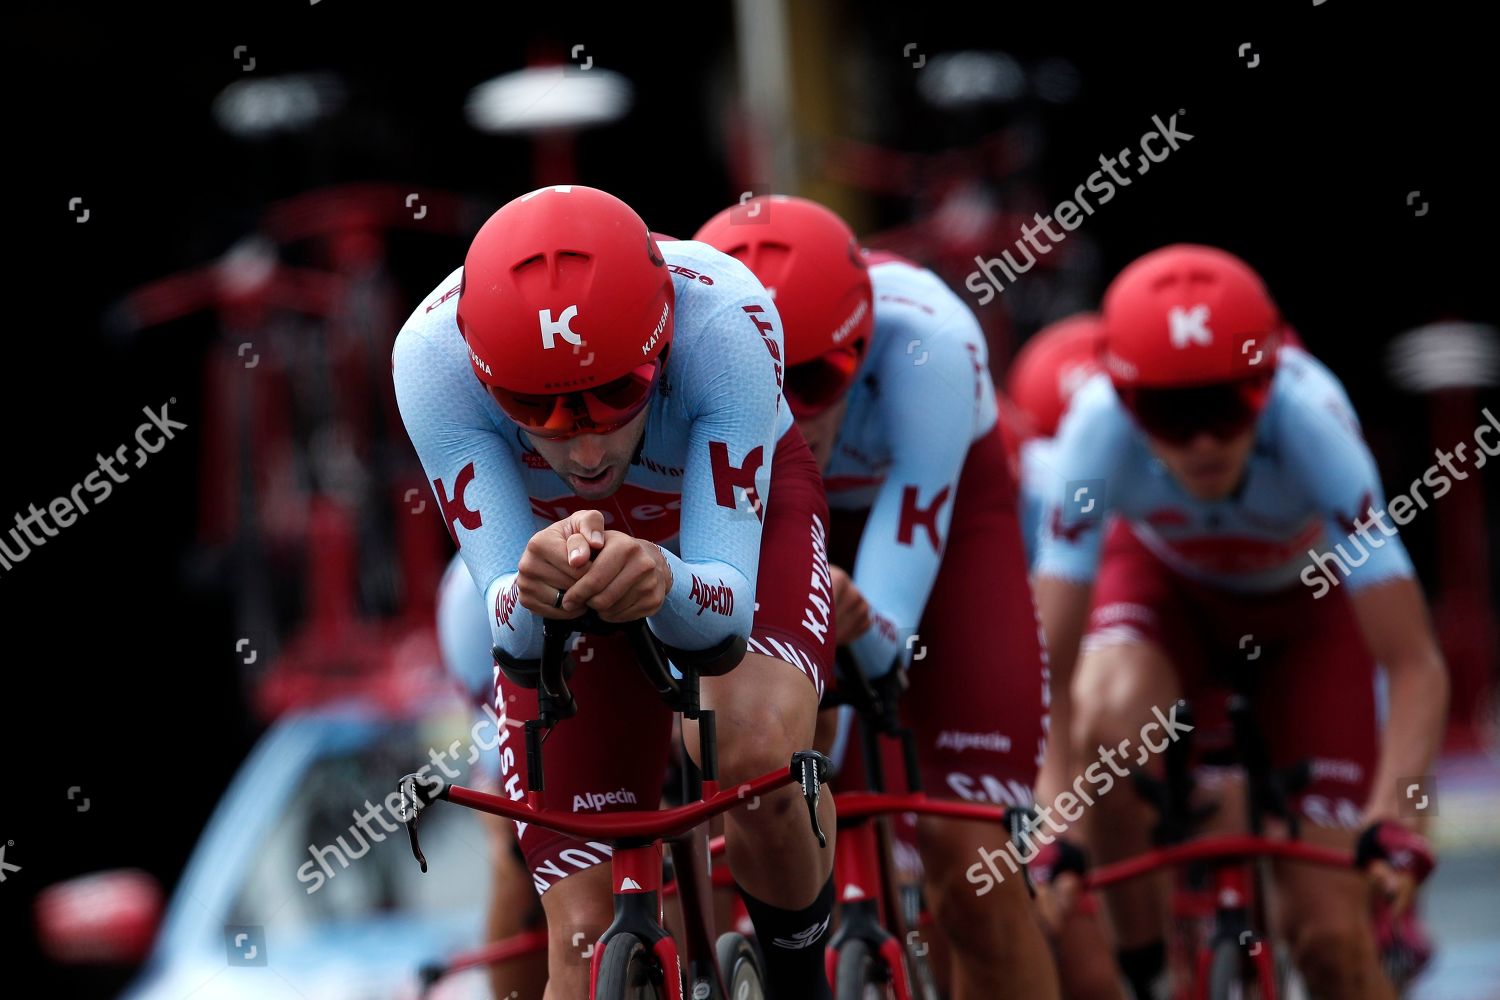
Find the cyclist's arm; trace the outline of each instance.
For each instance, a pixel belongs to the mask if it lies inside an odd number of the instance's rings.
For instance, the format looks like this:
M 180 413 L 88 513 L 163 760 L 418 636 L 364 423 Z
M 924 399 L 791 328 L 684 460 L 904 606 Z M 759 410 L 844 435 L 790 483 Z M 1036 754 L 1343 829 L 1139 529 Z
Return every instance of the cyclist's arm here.
M 1033 582 L 1038 614 L 1046 643 L 1050 703 L 1048 708 L 1047 747 L 1037 781 L 1036 799 L 1040 802 L 1049 802 L 1070 784 L 1074 776 L 1068 734 L 1071 730 L 1071 684 L 1078 652 L 1090 608 L 1092 583 L 1051 576 L 1038 576 Z
M 1369 555 L 1338 582 L 1355 591 L 1392 578 L 1415 576 L 1412 564 L 1388 514 L 1378 469 L 1360 430 L 1356 416 L 1331 374 L 1318 380 L 1316 371 L 1305 377 L 1306 389 L 1273 397 L 1274 412 L 1269 415 L 1270 445 L 1284 456 L 1284 462 L 1311 499 L 1323 522 L 1325 534 L 1321 544 L 1329 550 L 1339 543 L 1350 553 L 1362 547 Z M 1313 575 L 1305 571 L 1302 580 L 1312 586 Z
M 672 585 L 661 610 L 649 619 L 654 632 L 666 643 L 683 648 L 706 648 L 732 635 L 749 636 L 753 619 L 762 521 L 770 496 L 771 465 L 779 430 L 790 425 L 785 406 L 780 400 L 780 368 L 755 321 L 770 325 L 778 356 L 781 344 L 780 321 L 769 298 L 757 283 L 756 291 L 720 311 L 712 327 L 718 334 L 713 340 L 701 339 L 672 351 L 673 389 L 692 422 L 682 490 L 680 555 L 662 550 L 672 574 Z M 745 306 L 758 307 L 747 314 Z
M 862 532 L 852 579 L 868 605 L 872 626 L 850 645 L 861 670 L 870 678 L 885 674 L 898 659 L 903 663 L 910 659 L 909 639 L 917 629 L 946 548 L 959 479 L 974 432 L 982 378 L 989 378 L 982 356 L 971 355 L 965 343 L 979 341 L 977 324 L 965 309 L 963 316 L 950 316 L 947 323 L 972 323 L 974 335 L 968 342 L 953 328 L 922 337 L 923 351 L 918 355 L 889 351 L 876 374 L 881 384 L 881 420 L 891 447 L 892 462 Z
M 1399 818 L 1405 811 L 1407 788 L 1414 778 L 1429 774 L 1443 731 L 1447 713 L 1449 685 L 1446 667 L 1433 634 L 1425 601 L 1416 581 L 1410 577 L 1397 577 L 1353 592 L 1350 599 L 1364 636 L 1375 659 L 1385 666 L 1389 685 L 1389 712 L 1364 822 Z
M 1400 814 L 1401 779 L 1427 774 L 1443 729 L 1448 693 L 1446 669 L 1433 636 L 1427 610 L 1409 558 L 1389 516 L 1377 468 L 1348 400 L 1332 376 L 1315 370 L 1307 381 L 1313 391 L 1286 398 L 1275 422 L 1290 467 L 1295 470 L 1324 517 L 1326 548 L 1341 543 L 1346 551 L 1365 550 L 1368 557 L 1343 580 L 1370 651 L 1389 673 L 1391 707 L 1366 813 L 1368 819 L 1394 819 Z
M 437 516 L 444 518 L 474 581 L 485 597 L 486 617 L 494 642 L 511 655 L 526 658 L 540 655 L 540 621 L 522 607 L 514 592 L 517 567 L 536 522 L 517 464 L 487 406 L 493 408 L 463 357 L 458 365 L 437 338 L 447 336 L 461 346 L 459 333 L 439 325 L 432 330 L 410 325 L 397 337 L 392 354 L 393 379 L 399 411 L 434 494 Z
M 1078 391 L 1051 447 L 1031 467 L 1033 488 L 1041 506 L 1033 584 L 1047 654 L 1050 696 L 1047 747 L 1037 786 L 1037 801 L 1047 803 L 1073 780 L 1074 774 L 1068 735 L 1071 727 L 1071 686 L 1090 607 L 1093 586 L 1109 511 L 1127 487 L 1124 472 L 1129 461 L 1144 461 L 1128 420 L 1105 376 L 1097 376 Z

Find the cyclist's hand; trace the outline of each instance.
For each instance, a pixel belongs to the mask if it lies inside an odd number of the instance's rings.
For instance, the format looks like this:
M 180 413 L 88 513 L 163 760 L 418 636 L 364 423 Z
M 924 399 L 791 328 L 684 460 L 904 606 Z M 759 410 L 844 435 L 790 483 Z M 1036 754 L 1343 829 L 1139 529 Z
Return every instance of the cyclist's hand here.
M 1060 838 L 1042 847 L 1027 867 L 1035 890 L 1037 911 L 1045 931 L 1052 935 L 1058 934 L 1075 907 L 1084 889 L 1083 876 L 1087 870 L 1087 857 L 1084 850 L 1069 840 Z
M 1390 903 L 1392 914 L 1398 916 L 1407 909 L 1417 888 L 1436 866 L 1430 843 L 1420 834 L 1390 820 L 1380 820 L 1369 825 L 1361 833 L 1356 850 L 1355 864 L 1368 872 L 1377 887 Z
M 841 646 L 860 638 L 869 628 L 871 623 L 869 605 L 843 568 L 829 564 L 835 608 L 835 618 L 838 641 Z
M 521 606 L 542 618 L 567 619 L 579 617 L 584 611 L 582 603 L 574 603 L 571 608 L 557 608 L 558 591 L 565 592 L 583 576 L 593 550 L 602 549 L 605 541 L 603 514 L 596 510 L 583 510 L 540 530 L 531 537 L 519 561 L 517 582 Z
M 604 541 L 602 548 L 581 578 L 569 588 L 563 606 L 581 612 L 585 606 L 595 611 L 604 621 L 621 622 L 652 616 L 660 610 L 672 585 L 672 574 L 658 545 L 612 529 L 603 533 Z

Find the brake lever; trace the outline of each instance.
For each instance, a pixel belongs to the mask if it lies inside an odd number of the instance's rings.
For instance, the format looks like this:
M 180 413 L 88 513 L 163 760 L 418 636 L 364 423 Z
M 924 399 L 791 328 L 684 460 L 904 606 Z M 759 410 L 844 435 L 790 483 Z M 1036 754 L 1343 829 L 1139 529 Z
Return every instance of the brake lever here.
M 425 874 L 429 868 L 419 843 L 418 830 L 420 811 L 430 802 L 446 794 L 446 786 L 438 779 L 438 786 L 425 801 L 417 791 L 418 775 L 414 773 L 402 776 L 398 784 L 399 806 L 398 814 L 406 827 L 412 851 L 419 864 L 421 872 Z M 436 779 L 427 778 L 422 784 L 425 789 L 429 782 Z
M 804 800 L 808 807 L 811 826 L 818 840 L 820 848 L 827 846 L 827 839 L 819 824 L 818 809 L 821 785 L 825 783 L 832 763 L 827 756 L 815 750 L 794 751 L 792 756 L 791 773 L 800 783 Z

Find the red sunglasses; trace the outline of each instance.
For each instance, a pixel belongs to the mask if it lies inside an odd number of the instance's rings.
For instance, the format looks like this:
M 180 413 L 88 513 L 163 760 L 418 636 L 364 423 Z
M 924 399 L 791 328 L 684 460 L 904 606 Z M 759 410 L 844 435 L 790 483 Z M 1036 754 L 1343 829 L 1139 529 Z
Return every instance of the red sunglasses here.
M 788 367 L 784 378 L 783 393 L 795 418 L 804 419 L 817 415 L 839 400 L 852 382 L 862 360 L 863 341 L 828 352 L 815 360 Z
M 1271 383 L 1270 372 L 1250 378 L 1198 387 L 1180 388 L 1122 388 L 1118 390 L 1121 401 L 1137 423 L 1148 435 L 1174 445 L 1185 445 L 1204 432 L 1221 441 L 1232 439 L 1253 425 L 1268 399 Z
M 566 394 L 540 395 L 515 393 L 488 384 L 487 389 L 506 415 L 531 435 L 551 440 L 561 440 L 585 434 L 606 434 L 618 429 L 631 421 L 648 403 L 659 377 L 663 359 L 658 357 L 621 377 L 599 386 Z

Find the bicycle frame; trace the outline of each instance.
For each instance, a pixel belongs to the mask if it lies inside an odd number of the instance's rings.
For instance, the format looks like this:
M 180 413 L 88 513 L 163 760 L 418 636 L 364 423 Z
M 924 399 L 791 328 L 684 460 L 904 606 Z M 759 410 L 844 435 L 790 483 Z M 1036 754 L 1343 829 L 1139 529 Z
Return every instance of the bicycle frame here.
M 730 790 L 717 789 L 714 713 L 699 709 L 696 660 L 719 668 L 743 654 L 744 641 L 738 640 L 738 656 L 730 646 L 697 654 L 674 651 L 683 679 L 677 682 L 667 669 L 665 657 L 642 620 L 625 627 L 641 668 L 672 708 L 699 722 L 701 776 L 689 768 L 689 802 L 673 808 L 584 815 L 547 807 L 541 732 L 577 712 L 564 672 L 564 646 L 576 623 L 547 621 L 544 627 L 544 652 L 539 666 L 495 654 L 510 677 L 538 687 L 538 719 L 525 723 L 528 786 L 524 802 L 432 778 L 408 775 L 401 780 L 402 811 L 414 855 L 425 873 L 427 866 L 416 832 L 421 808 L 439 799 L 508 819 L 531 824 L 570 836 L 610 842 L 614 919 L 593 947 L 590 970 L 590 996 L 594 995 L 603 958 L 612 939 L 629 932 L 651 949 L 661 969 L 667 1000 L 684 1000 L 683 957 L 694 997 L 726 995 L 714 952 L 706 822 L 744 803 L 744 799 L 768 794 L 795 781 L 801 784 L 813 830 L 821 844 L 827 841 L 817 822 L 818 792 L 826 776 L 827 758 L 812 750 L 794 751 L 788 770 L 770 772 Z M 663 926 L 662 843 L 670 843 L 685 926 L 682 954 Z
M 1207 862 L 1214 865 L 1213 901 L 1214 931 L 1207 948 L 1200 948 L 1195 963 L 1196 996 L 1205 998 L 1212 946 L 1221 940 L 1233 940 L 1237 946 L 1249 946 L 1249 957 L 1255 962 L 1263 1000 L 1276 1000 L 1274 959 L 1271 945 L 1256 938 L 1250 912 L 1255 881 L 1249 865 L 1265 858 L 1347 869 L 1354 863 L 1351 853 L 1321 846 L 1251 834 L 1232 834 L 1207 837 L 1150 851 L 1140 856 L 1096 867 L 1084 878 L 1088 889 L 1095 890 L 1166 869 L 1180 868 L 1191 863 Z
M 705 902 L 707 846 L 702 824 L 744 803 L 745 799 L 770 793 L 802 778 L 790 769 L 764 775 L 733 790 L 722 790 L 691 803 L 665 810 L 636 810 L 600 815 L 581 815 L 547 808 L 544 804 L 523 803 L 459 785 L 444 785 L 434 797 L 505 818 L 532 824 L 576 837 L 608 841 L 612 843 L 611 879 L 614 889 L 615 919 L 596 944 L 591 960 L 591 984 L 598 976 L 599 964 L 611 938 L 628 931 L 651 945 L 667 974 L 666 987 L 669 1000 L 682 1000 L 682 981 L 674 982 L 670 970 L 681 970 L 680 958 L 685 958 L 690 983 L 713 981 L 722 996 L 711 943 L 712 910 Z M 672 842 L 674 867 L 686 928 L 683 955 L 662 926 L 662 842 Z M 704 837 L 701 849 L 692 849 L 698 837 Z
M 921 792 L 898 794 L 871 792 L 841 792 L 838 798 L 839 834 L 835 849 L 834 873 L 840 907 L 840 928 L 828 945 L 825 961 L 830 982 L 834 981 L 838 946 L 849 936 L 866 940 L 892 970 L 892 984 L 898 1000 L 914 1000 L 907 957 L 904 948 L 916 931 L 908 926 L 896 896 L 887 833 L 875 820 L 902 813 L 991 822 L 1003 826 L 1006 822 L 1006 809 L 997 806 L 932 799 Z
M 905 950 L 915 931 L 909 927 L 902 909 L 891 860 L 891 833 L 883 818 L 902 812 L 1006 824 L 1006 810 L 992 805 L 929 799 L 922 791 L 914 735 L 898 722 L 895 693 L 887 682 L 878 694 L 845 650 L 839 650 L 840 666 L 849 690 L 829 700 L 851 704 L 860 718 L 860 739 L 868 792 L 840 792 L 838 799 L 838 837 L 835 849 L 834 874 L 841 924 L 825 950 L 825 966 L 829 982 L 836 984 L 840 948 L 850 938 L 864 941 L 887 965 L 897 1000 L 915 1000 L 911 964 Z M 903 794 L 887 793 L 880 748 L 882 734 L 900 740 L 907 791 Z M 898 674 L 893 684 L 898 689 L 904 685 Z
M 1353 867 L 1353 854 L 1298 841 L 1299 822 L 1287 799 L 1306 781 L 1307 771 L 1302 763 L 1280 772 L 1271 766 L 1269 754 L 1255 723 L 1250 683 L 1244 674 L 1235 675 L 1228 703 L 1234 758 L 1246 773 L 1245 790 L 1249 833 L 1188 838 L 1194 824 L 1212 811 L 1194 812 L 1188 802 L 1192 784 L 1187 741 L 1172 744 L 1165 759 L 1166 777 L 1162 782 L 1137 773 L 1137 787 L 1161 811 L 1157 840 L 1168 844 L 1135 857 L 1096 867 L 1084 879 L 1091 891 L 1165 869 L 1180 870 L 1191 864 L 1211 865 L 1210 910 L 1182 914 L 1182 889 L 1174 887 L 1173 918 L 1213 917 L 1212 933 L 1196 941 L 1196 954 L 1191 959 L 1194 979 L 1187 995 L 1206 1000 L 1214 951 L 1226 940 L 1238 948 L 1246 948 L 1254 967 L 1262 1000 L 1277 1000 L 1276 971 L 1272 943 L 1257 932 L 1266 926 L 1260 867 L 1273 859 L 1348 869 Z M 1262 834 L 1267 815 L 1285 816 L 1289 829 L 1289 838 L 1271 838 Z M 1190 710 L 1184 705 L 1183 719 L 1191 719 Z

